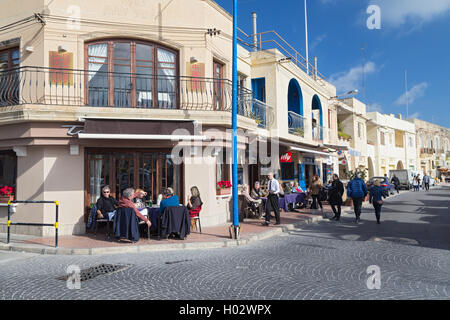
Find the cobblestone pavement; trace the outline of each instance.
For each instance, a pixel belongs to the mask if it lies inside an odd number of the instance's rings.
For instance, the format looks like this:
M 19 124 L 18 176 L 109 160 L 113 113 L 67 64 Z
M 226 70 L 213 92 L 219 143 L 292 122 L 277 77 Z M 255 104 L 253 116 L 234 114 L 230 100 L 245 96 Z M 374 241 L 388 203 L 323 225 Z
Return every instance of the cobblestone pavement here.
M 409 192 L 387 199 L 383 209 L 381 225 L 376 225 L 371 207 L 363 209 L 362 223 L 356 226 L 351 215 L 344 216 L 341 223 L 324 221 L 302 227 L 272 238 L 255 242 L 243 247 L 200 250 L 192 250 L 97 256 L 61 256 L 22 254 L 6 252 L 0 252 L 0 299 L 187 299 L 208 299 L 254 300 L 277 299 L 287 300 L 304 299 L 450 299 L 450 209 L 450 187 L 443 187 L 425 192 L 415 193 Z M 67 289 L 66 281 L 55 278 L 66 275 L 68 265 L 78 265 L 82 270 L 102 263 L 131 265 L 125 270 L 81 282 L 81 289 Z M 368 289 L 367 280 L 371 275 L 367 273 L 367 268 L 372 265 L 378 266 L 381 272 L 380 289 Z

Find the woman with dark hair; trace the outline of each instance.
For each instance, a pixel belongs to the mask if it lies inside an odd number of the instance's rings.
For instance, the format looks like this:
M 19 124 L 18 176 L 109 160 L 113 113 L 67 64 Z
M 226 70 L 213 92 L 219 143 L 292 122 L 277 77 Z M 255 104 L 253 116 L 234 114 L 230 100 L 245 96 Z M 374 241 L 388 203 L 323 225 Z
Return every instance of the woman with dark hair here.
M 331 184 L 331 187 L 328 192 L 329 198 L 329 202 L 333 211 L 334 215 L 334 217 L 330 219 L 338 221 L 340 220 L 341 213 L 342 197 L 344 192 L 344 188 L 343 183 L 339 180 L 339 176 L 337 174 L 333 174 L 333 180 Z
M 191 229 L 196 229 L 195 221 L 194 218 L 198 217 L 199 214 L 202 208 L 203 203 L 200 197 L 200 193 L 198 188 L 196 186 L 192 186 L 190 190 L 191 192 L 191 196 L 188 200 L 187 208 L 188 208 L 190 216 L 191 222 Z

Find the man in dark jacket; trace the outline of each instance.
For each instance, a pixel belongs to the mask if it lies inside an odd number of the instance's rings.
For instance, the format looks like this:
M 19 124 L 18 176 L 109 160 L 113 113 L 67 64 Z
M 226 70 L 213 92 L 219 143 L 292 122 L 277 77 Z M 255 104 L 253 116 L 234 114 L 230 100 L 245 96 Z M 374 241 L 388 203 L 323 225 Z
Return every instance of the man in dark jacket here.
M 342 196 L 344 192 L 344 187 L 337 174 L 333 174 L 333 181 L 331 185 L 331 187 L 328 192 L 328 199 L 332 209 L 334 213 L 334 217 L 331 219 L 334 220 L 339 221 L 340 219 L 341 214 Z
M 398 194 L 399 194 L 400 182 L 398 178 L 398 176 L 397 178 L 395 174 L 394 174 L 391 180 L 391 183 L 393 183 Z
M 358 223 L 360 222 L 360 219 L 362 203 L 367 194 L 367 188 L 365 183 L 361 178 L 361 174 L 359 171 L 356 175 L 355 179 L 349 182 L 348 186 L 347 187 L 347 197 L 348 197 L 352 198 L 354 207 L 354 210 L 356 218 L 355 222 Z

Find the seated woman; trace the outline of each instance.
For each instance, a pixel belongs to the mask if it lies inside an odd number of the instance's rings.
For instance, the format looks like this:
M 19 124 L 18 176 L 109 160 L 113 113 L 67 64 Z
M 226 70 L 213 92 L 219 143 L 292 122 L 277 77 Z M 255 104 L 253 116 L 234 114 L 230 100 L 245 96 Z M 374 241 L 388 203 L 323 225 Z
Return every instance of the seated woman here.
M 163 213 L 165 208 L 171 206 L 179 206 L 179 200 L 178 196 L 173 194 L 173 190 L 171 188 L 167 188 L 165 189 L 164 189 L 162 194 L 163 196 L 163 201 L 162 199 L 160 205 L 159 209 L 159 213 L 161 214 Z
M 151 226 L 151 222 L 149 221 L 147 217 L 143 216 L 139 210 L 136 207 L 132 200 L 133 200 L 136 195 L 135 190 L 132 188 L 128 188 L 123 191 L 121 199 L 119 201 L 119 207 L 124 208 L 133 208 L 135 213 L 137 217 L 144 221 L 149 227 Z
M 244 184 L 242 187 L 242 191 L 241 193 L 245 198 L 247 201 L 249 205 L 254 205 L 258 212 L 259 217 L 261 217 L 263 213 L 263 209 L 262 204 L 263 203 L 262 199 L 256 199 L 252 198 L 248 192 L 248 186 Z
M 258 181 L 256 181 L 254 185 L 254 187 L 252 191 L 251 192 L 251 197 L 254 199 L 259 200 L 260 198 L 265 196 L 264 192 L 263 191 L 260 186 L 260 182 Z
M 111 221 L 113 218 L 116 212 L 114 207 L 119 205 L 118 201 L 114 198 L 110 196 L 110 187 L 105 185 L 102 189 L 102 193 L 96 204 L 97 210 L 97 219 L 101 219 L 106 218 Z
M 202 208 L 203 203 L 200 197 L 200 194 L 198 189 L 195 185 L 190 189 L 191 193 L 191 196 L 188 200 L 187 208 L 189 212 L 191 221 L 191 230 L 197 229 L 196 228 L 196 224 L 194 218 L 198 217 L 199 214 Z
M 148 210 L 146 205 L 144 201 L 144 198 L 148 195 L 146 194 L 148 193 L 141 189 L 137 189 L 134 195 L 135 197 L 133 200 L 133 202 L 138 210 L 140 211 L 142 215 L 147 216 L 148 216 Z
M 290 182 L 288 182 L 284 184 L 284 189 L 283 187 L 284 194 L 291 194 L 292 192 L 292 188 Z
M 297 192 L 302 193 L 304 192 L 300 186 L 299 185 L 298 181 L 295 181 L 294 184 L 293 188 L 293 192 Z

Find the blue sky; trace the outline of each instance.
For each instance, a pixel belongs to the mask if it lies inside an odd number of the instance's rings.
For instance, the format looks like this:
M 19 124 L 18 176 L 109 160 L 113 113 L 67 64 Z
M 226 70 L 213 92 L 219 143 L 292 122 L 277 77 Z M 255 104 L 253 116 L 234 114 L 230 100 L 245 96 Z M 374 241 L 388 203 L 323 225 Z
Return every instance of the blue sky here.
M 376 111 L 406 115 L 405 82 L 405 68 L 408 73 L 409 115 L 450 128 L 450 0 L 307 0 L 308 7 L 309 51 L 310 61 L 314 55 L 318 57 L 318 69 L 328 80 L 336 85 L 339 93 L 354 89 L 361 91 L 356 97 L 369 105 L 368 111 Z M 258 32 L 275 30 L 301 53 L 305 53 L 304 0 L 238 0 L 238 26 L 248 34 L 252 33 L 251 14 L 254 10 L 258 15 Z M 371 15 L 366 12 L 368 7 L 373 4 L 378 5 L 380 9 L 381 29 L 368 30 L 367 21 Z M 365 64 L 366 100 L 364 101 L 362 86 L 362 48 L 363 43 L 365 48 Z M 232 0 L 215 0 L 231 13 L 232 7 Z

